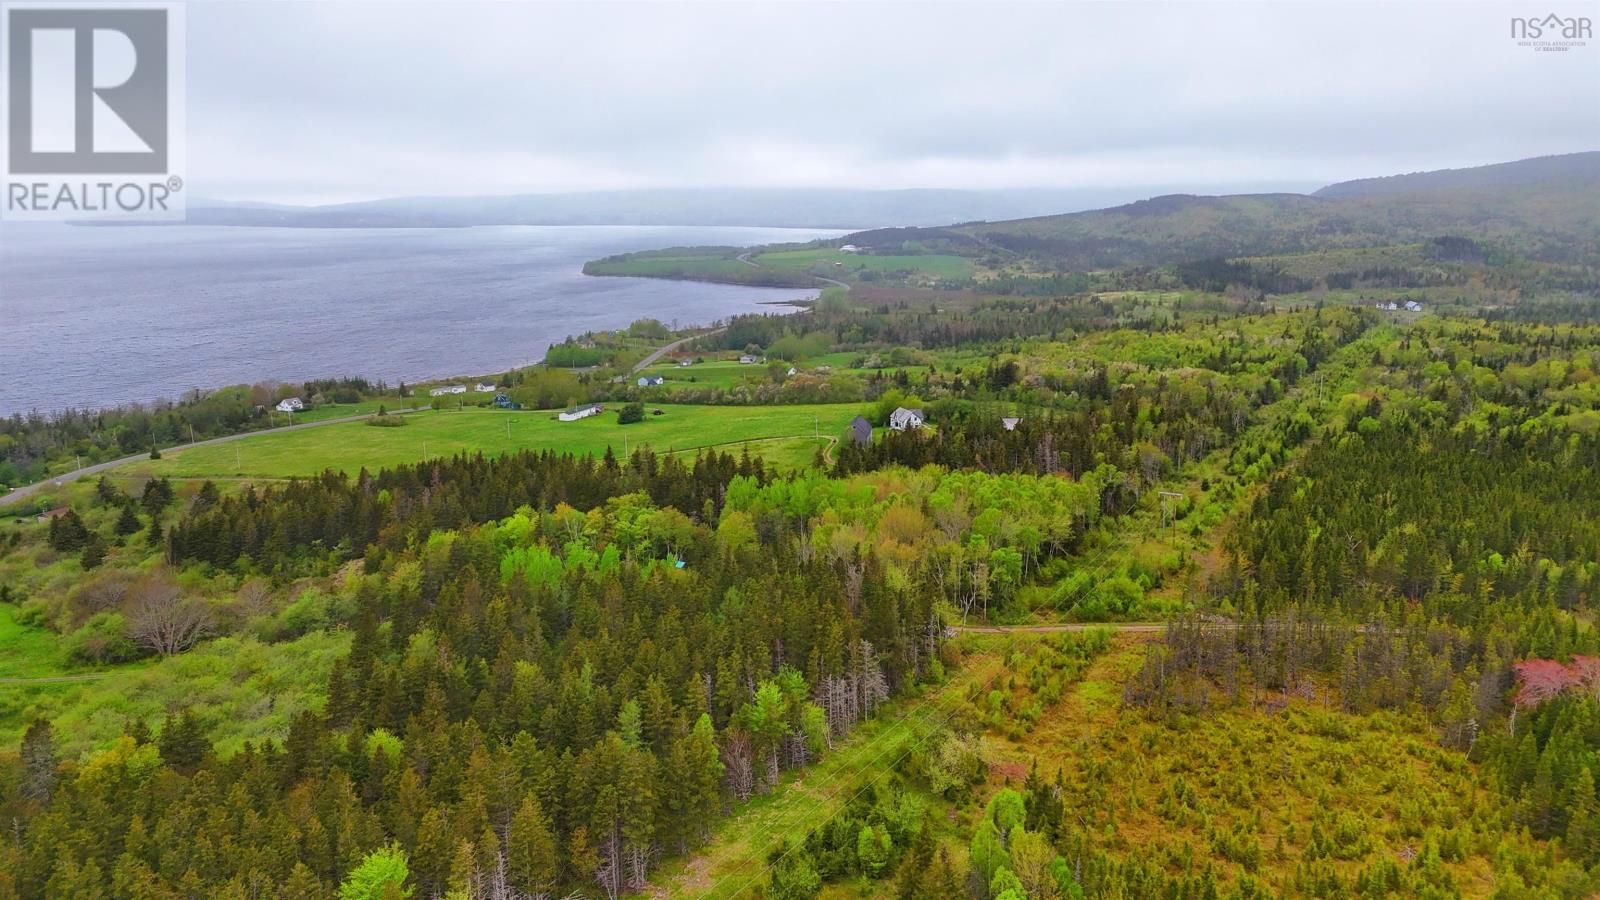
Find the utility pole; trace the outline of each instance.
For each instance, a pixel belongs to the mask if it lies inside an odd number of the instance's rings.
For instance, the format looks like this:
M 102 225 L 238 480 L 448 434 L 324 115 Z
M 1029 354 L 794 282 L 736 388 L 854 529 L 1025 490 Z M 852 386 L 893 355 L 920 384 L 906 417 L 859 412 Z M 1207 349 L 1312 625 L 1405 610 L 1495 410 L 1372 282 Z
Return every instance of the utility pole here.
M 236 440 L 235 442 L 236 468 L 236 472 L 242 471 L 242 465 L 240 459 L 240 449 Z
M 1169 522 L 1169 514 L 1168 503 L 1169 499 L 1180 499 L 1184 497 L 1182 493 L 1163 491 L 1158 491 L 1161 503 L 1163 522 L 1163 527 L 1167 526 Z M 1175 524 L 1175 519 L 1172 523 Z
M 196 441 L 194 430 L 192 423 L 188 425 L 190 433 L 191 441 L 192 446 Z

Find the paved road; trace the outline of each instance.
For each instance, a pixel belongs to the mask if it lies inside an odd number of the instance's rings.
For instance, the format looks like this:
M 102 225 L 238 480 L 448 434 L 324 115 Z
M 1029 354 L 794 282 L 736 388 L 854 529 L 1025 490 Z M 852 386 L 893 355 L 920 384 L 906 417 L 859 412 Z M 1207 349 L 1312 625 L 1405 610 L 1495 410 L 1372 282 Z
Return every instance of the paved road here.
M 681 346 L 695 340 L 722 332 L 726 328 L 720 327 L 674 341 L 650 353 L 632 368 L 627 375 L 613 377 L 613 383 L 621 383 L 656 362 L 663 356 Z
M 49 487 L 61 485 L 123 465 L 150 458 L 148 453 L 141 453 L 84 467 L 34 484 L 17 488 L 0 498 L 0 507 L 19 501 Z M 358 414 L 235 434 L 189 443 L 178 444 L 162 450 L 163 453 L 193 447 L 220 444 L 270 433 L 285 432 L 367 419 L 369 413 Z M 416 407 L 395 411 L 401 413 L 422 411 L 428 407 Z

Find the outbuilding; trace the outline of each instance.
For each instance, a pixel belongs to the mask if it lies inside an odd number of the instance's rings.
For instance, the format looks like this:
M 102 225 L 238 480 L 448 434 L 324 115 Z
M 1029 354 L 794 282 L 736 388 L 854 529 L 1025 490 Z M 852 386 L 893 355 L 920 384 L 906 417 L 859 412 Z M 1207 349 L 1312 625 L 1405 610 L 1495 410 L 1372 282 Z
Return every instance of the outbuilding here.
M 862 416 L 858 415 L 849 424 L 847 434 L 854 443 L 859 446 L 870 443 L 872 437 L 873 429 L 869 421 Z
M 559 420 L 565 422 L 575 421 L 595 415 L 603 411 L 604 407 L 599 404 L 586 404 L 572 407 L 558 415 Z

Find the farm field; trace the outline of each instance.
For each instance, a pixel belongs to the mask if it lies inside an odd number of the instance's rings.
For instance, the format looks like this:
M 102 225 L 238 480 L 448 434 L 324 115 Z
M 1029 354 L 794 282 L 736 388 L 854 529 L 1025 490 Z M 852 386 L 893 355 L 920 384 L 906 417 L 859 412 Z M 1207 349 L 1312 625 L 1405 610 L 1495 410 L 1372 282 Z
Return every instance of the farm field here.
M 576 422 L 558 422 L 554 410 L 514 411 L 473 409 L 408 413 L 406 426 L 381 428 L 358 422 L 267 435 L 231 443 L 170 451 L 159 460 L 131 464 L 121 473 L 178 477 L 242 476 L 253 477 L 311 476 L 329 469 L 353 472 L 463 453 L 501 454 L 521 450 L 551 450 L 601 456 L 609 446 L 618 454 L 647 444 L 659 453 L 682 452 L 711 447 L 737 452 L 743 443 L 781 466 L 810 461 L 819 441 L 837 436 L 859 409 L 856 403 L 762 407 L 661 405 L 649 406 L 665 413 L 632 425 L 618 425 L 613 410 Z
M 762 253 L 752 257 L 752 261 L 764 267 L 782 270 L 815 271 L 827 275 L 827 270 L 835 269 L 847 272 L 887 272 L 912 271 L 942 278 L 969 278 L 974 270 L 973 260 L 953 255 L 873 255 L 848 253 L 833 249 L 807 249 L 803 250 L 785 250 Z

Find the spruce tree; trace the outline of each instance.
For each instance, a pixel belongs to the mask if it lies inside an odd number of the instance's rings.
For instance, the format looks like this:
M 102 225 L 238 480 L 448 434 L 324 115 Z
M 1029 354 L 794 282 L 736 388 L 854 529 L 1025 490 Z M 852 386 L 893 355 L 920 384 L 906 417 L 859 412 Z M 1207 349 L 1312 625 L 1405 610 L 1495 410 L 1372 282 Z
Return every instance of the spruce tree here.
M 123 504 L 114 526 L 114 533 L 119 536 L 128 536 L 140 531 L 143 525 L 132 503 L 128 502 Z
M 559 874 L 555 841 L 536 796 L 530 793 L 523 800 L 512 820 L 507 837 L 507 864 L 509 881 L 513 887 L 528 894 L 543 895 L 553 892 Z
M 52 727 L 46 719 L 38 718 L 30 725 L 25 734 L 21 746 L 22 778 L 20 789 L 23 796 L 34 801 L 45 802 L 50 799 L 56 782 L 57 766 Z

